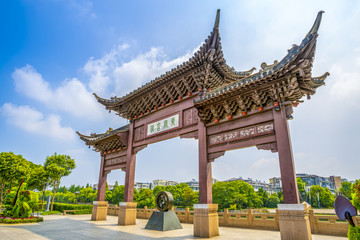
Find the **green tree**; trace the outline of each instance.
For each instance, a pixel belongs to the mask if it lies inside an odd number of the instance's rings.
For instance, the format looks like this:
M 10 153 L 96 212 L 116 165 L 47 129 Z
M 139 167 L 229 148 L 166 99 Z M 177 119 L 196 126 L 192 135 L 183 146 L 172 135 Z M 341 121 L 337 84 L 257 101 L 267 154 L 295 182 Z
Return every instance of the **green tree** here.
M 48 173 L 51 180 L 51 183 L 53 187 L 53 195 L 51 205 L 51 211 L 53 211 L 53 205 L 56 192 L 58 186 L 59 186 L 61 178 L 65 176 L 68 176 L 76 166 L 75 162 L 70 156 L 66 155 L 58 155 L 56 152 L 54 155 L 50 156 L 47 157 L 45 162 L 44 165 L 45 169 Z
M 360 209 L 360 179 L 359 179 L 355 181 L 352 186 L 352 203 L 359 211 Z
M 267 200 L 268 202 L 269 195 L 266 191 L 261 188 L 259 188 L 256 194 L 260 197 L 262 201 L 264 206 L 266 206 Z
M 119 202 L 123 202 L 124 200 L 124 185 L 119 185 L 121 186 L 114 187 L 112 194 L 111 201 L 114 204 L 119 204 Z
M 339 192 L 350 200 L 352 199 L 352 184 L 350 182 L 346 181 L 345 181 L 341 183 L 341 189 L 340 187 Z
M 153 194 L 153 191 L 147 188 L 143 188 L 141 189 L 140 189 L 138 194 L 137 195 L 137 200 L 136 198 L 137 206 L 137 207 L 142 208 L 145 206 L 146 206 L 149 208 L 155 208 L 155 198 Z
M 96 197 L 97 197 L 96 191 L 92 190 L 94 189 L 90 187 L 86 188 L 81 189 L 77 198 L 79 202 L 88 203 L 93 203 L 91 202 L 96 201 Z
M 31 168 L 31 176 L 28 183 L 28 188 L 31 189 L 35 189 L 39 190 L 42 194 L 42 210 L 44 206 L 45 191 L 48 186 L 49 186 L 50 182 L 50 178 L 48 173 L 42 165 L 38 165 L 34 164 L 33 165 Z
M 66 186 L 61 186 L 63 187 L 60 186 L 57 191 L 59 193 L 67 193 L 67 189 Z
M 191 206 L 195 203 L 197 195 L 196 194 L 190 187 L 186 187 L 182 193 L 182 202 L 180 204 L 183 206 Z
M 111 203 L 112 203 L 112 191 L 108 190 L 106 190 L 105 196 L 105 200 Z
M 318 185 L 312 185 L 310 189 L 310 194 L 311 204 L 313 207 L 324 208 L 328 208 L 333 206 L 335 199 L 335 197 L 328 188 L 324 188 Z
M 265 207 L 272 208 L 277 208 L 277 206 L 280 202 L 280 201 L 277 194 L 275 193 L 274 193 L 269 196 L 265 205 Z
M 256 194 L 253 187 L 247 183 L 243 181 L 234 181 L 230 182 L 216 182 L 213 186 L 212 191 L 213 189 L 213 202 L 218 204 L 220 209 L 228 208 L 235 204 L 238 209 L 249 208 L 258 208 L 263 206 L 263 202 L 261 198 Z
M 1 152 L 0 155 L 0 208 L 2 203 L 6 196 L 13 186 L 17 184 L 23 178 L 27 179 L 29 172 L 29 167 L 30 163 L 20 155 L 16 155 L 11 152 Z
M 161 191 L 166 191 L 166 187 L 165 186 L 161 186 L 159 185 L 157 186 L 152 190 L 155 197 L 159 194 L 157 193 L 163 192 Z
M 306 201 L 306 193 L 305 189 L 306 183 L 305 184 L 301 178 L 297 178 L 297 183 L 299 194 L 300 200 L 301 202 Z
M 280 203 L 284 203 L 283 194 L 283 190 L 279 191 L 281 192 L 277 192 L 277 195 L 279 199 Z

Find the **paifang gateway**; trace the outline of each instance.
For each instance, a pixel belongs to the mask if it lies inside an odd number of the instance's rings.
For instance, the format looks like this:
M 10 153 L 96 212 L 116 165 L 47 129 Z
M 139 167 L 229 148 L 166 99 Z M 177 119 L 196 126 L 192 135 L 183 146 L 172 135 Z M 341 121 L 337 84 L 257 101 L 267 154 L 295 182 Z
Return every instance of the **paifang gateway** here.
M 133 203 L 136 154 L 150 144 L 176 137 L 198 139 L 199 157 L 199 204 L 212 204 L 212 169 L 211 164 L 217 158 L 224 155 L 226 151 L 254 146 L 259 149 L 270 150 L 278 154 L 285 204 L 299 204 L 299 199 L 289 130 L 287 121 L 292 118 L 293 108 L 304 101 L 300 100 L 305 96 L 309 99 L 324 82 L 329 73 L 314 78 L 311 74 L 314 58 L 318 33 L 323 11 L 319 12 L 313 25 L 299 45 L 294 44 L 283 59 L 270 65 L 262 62 L 260 71 L 253 73 L 256 68 L 246 71 L 236 71 L 226 63 L 222 49 L 219 30 L 220 10 L 218 10 L 213 30 L 197 52 L 189 60 L 122 97 L 101 98 L 94 93 L 96 100 L 110 112 L 115 111 L 119 116 L 130 120 L 129 124 L 116 129 L 110 129 L 104 133 L 87 136 L 76 132 L 87 145 L 100 153 L 101 159 L 97 201 L 105 201 L 106 177 L 112 170 L 121 169 L 126 172 L 125 183 L 124 203 Z M 195 237 L 202 234 L 194 233 Z

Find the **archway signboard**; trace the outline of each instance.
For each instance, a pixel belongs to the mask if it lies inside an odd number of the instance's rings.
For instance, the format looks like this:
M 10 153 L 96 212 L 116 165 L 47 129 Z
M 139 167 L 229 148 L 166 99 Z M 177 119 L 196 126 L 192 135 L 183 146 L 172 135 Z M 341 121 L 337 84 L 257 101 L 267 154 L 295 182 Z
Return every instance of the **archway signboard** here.
M 175 137 L 198 139 L 199 155 L 199 204 L 195 205 L 194 226 L 194 236 L 209 237 L 218 235 L 217 204 L 212 204 L 212 162 L 229 150 L 255 146 L 259 149 L 268 150 L 278 153 L 285 207 L 285 214 L 298 218 L 300 204 L 288 125 L 287 121 L 292 118 L 293 107 L 302 102 L 301 98 L 306 95 L 309 99 L 324 82 L 329 73 L 313 78 L 311 74 L 315 51 L 317 35 L 323 11 L 319 12 L 314 24 L 303 40 L 300 45 L 294 45 L 280 62 L 276 61 L 270 65 L 262 62 L 260 71 L 253 74 L 254 68 L 248 71 L 239 72 L 227 65 L 223 55 L 219 33 L 219 25 L 220 11 L 218 10 L 213 30 L 198 51 L 186 62 L 123 97 L 102 98 L 94 94 L 98 102 L 105 106 L 107 110 L 114 111 L 120 116 L 129 120 L 130 124 L 114 130 L 110 128 L 106 133 L 87 136 L 78 133 L 80 137 L 88 145 L 100 152 L 101 160 L 97 202 L 94 204 L 93 220 L 106 220 L 106 213 L 101 213 L 100 206 L 106 206 L 105 197 L 106 176 L 111 170 L 120 169 L 126 172 L 124 202 L 120 204 L 119 225 L 135 224 L 136 212 L 136 204 L 133 199 L 136 153 L 150 144 Z M 290 233 L 287 229 L 293 227 L 292 217 L 281 220 L 281 206 L 279 206 L 280 218 L 280 228 L 283 239 L 311 239 L 308 219 L 302 213 L 304 237 L 288 238 Z

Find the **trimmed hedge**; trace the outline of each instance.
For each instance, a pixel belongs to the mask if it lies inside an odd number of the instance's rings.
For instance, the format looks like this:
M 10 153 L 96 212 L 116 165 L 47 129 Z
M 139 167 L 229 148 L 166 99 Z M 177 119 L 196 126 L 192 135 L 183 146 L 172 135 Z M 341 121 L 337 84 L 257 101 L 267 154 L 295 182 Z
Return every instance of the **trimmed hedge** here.
M 58 211 L 45 211 L 47 212 L 43 211 L 45 212 L 41 212 L 41 215 L 45 216 L 46 215 L 55 215 L 62 214 Z
M 360 240 L 360 227 L 358 226 L 353 227 L 350 225 L 349 224 L 349 228 L 347 236 L 348 236 L 349 240 Z
M 14 218 L 4 217 L 0 217 L 0 223 L 9 224 L 27 223 L 30 223 L 43 222 L 43 217 L 39 217 L 21 218 Z
M 94 205 L 80 204 L 75 204 L 57 203 L 55 202 L 54 204 L 53 211 L 57 211 L 62 212 L 65 210 L 89 210 L 90 208 L 90 214 L 93 206 Z M 33 207 L 33 211 L 41 211 L 41 203 L 38 203 L 37 205 Z M 44 210 L 46 205 L 44 203 Z
M 53 210 L 56 211 L 63 212 L 65 210 L 89 210 L 90 212 L 91 213 L 93 205 L 78 204 L 74 204 L 58 203 L 54 203 L 54 207 Z
M 92 209 L 88 209 L 84 210 L 78 210 L 74 212 L 68 212 L 67 214 L 77 215 L 86 214 L 91 214 L 92 213 Z

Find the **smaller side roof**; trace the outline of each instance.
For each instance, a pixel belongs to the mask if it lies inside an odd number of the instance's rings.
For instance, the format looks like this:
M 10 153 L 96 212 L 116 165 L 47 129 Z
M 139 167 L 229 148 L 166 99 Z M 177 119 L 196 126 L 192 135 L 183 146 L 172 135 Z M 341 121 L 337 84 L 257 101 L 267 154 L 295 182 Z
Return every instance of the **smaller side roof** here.
M 127 138 L 129 130 L 129 125 L 126 125 L 121 127 L 114 130 L 114 129 L 110 128 L 104 133 L 97 134 L 95 133 L 89 135 L 91 136 L 84 135 L 78 132 L 75 132 L 79 135 L 80 139 L 84 141 L 89 147 L 91 146 L 93 147 L 95 151 L 103 152 L 114 151 L 124 148 L 127 146 Z

